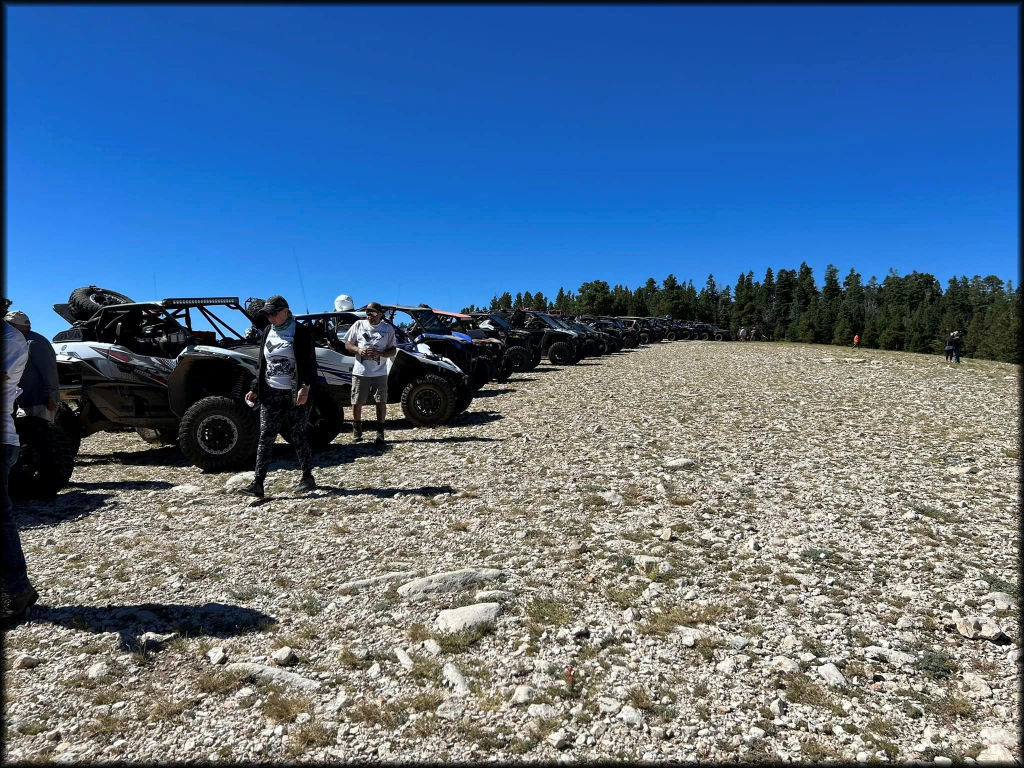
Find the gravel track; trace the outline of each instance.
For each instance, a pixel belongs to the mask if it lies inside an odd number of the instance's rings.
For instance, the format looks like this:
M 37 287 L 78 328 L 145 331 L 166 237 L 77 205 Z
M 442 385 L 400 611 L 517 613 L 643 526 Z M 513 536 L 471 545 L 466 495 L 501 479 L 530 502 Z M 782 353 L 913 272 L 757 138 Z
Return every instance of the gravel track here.
M 14 760 L 598 760 L 798 760 L 1017 759 L 1019 440 L 1018 366 L 969 359 L 957 368 L 923 355 L 790 344 L 677 341 L 561 368 L 546 366 L 484 389 L 452 427 L 411 429 L 392 406 L 387 449 L 349 444 L 347 432 L 317 455 L 319 490 L 304 498 L 291 489 L 300 477 L 290 446 L 279 442 L 263 505 L 232 492 L 247 475 L 203 474 L 183 461 L 175 448 L 153 448 L 128 432 L 85 439 L 71 486 L 54 501 L 15 505 L 32 578 L 42 594 L 32 619 L 5 638 L 6 758 Z

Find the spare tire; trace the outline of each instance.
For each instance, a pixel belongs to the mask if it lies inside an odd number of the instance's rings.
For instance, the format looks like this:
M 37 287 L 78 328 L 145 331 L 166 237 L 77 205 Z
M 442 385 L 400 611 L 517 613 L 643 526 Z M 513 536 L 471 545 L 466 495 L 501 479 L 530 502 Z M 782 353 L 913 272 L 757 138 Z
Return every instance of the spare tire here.
M 319 450 L 329 446 L 342 430 L 344 417 L 343 407 L 331 392 L 322 389 L 318 389 L 313 392 L 312 401 L 307 428 L 307 438 L 311 449 Z M 281 428 L 281 436 L 290 444 L 294 444 L 293 436 L 289 427 L 286 425 Z
M 73 290 L 69 297 L 68 304 L 72 315 L 79 320 L 88 320 L 100 309 L 105 306 L 118 304 L 133 303 L 132 299 L 117 292 L 95 286 L 87 286 Z
M 51 498 L 68 484 L 74 469 L 74 453 L 71 442 L 62 430 L 42 418 L 25 416 L 15 419 L 15 425 L 21 446 L 17 464 L 10 470 L 8 488 L 10 496 L 16 498 Z

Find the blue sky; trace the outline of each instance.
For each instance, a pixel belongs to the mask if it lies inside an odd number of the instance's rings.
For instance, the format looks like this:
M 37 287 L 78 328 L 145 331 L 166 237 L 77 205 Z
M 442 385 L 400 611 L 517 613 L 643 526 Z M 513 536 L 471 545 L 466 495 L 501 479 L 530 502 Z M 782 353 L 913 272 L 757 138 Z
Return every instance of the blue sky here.
M 945 281 L 957 274 L 1018 278 L 1018 12 L 1014 6 L 449 6 L 6 6 L 6 292 L 47 336 L 65 327 L 50 307 L 79 285 L 98 284 L 140 299 L 177 295 L 285 295 L 298 310 L 329 309 L 336 294 L 457 309 L 506 290 L 554 293 L 594 278 L 635 287 L 650 277 L 734 284 L 738 273 L 811 265 L 820 284 L 827 263 L 864 276 L 927 271 Z

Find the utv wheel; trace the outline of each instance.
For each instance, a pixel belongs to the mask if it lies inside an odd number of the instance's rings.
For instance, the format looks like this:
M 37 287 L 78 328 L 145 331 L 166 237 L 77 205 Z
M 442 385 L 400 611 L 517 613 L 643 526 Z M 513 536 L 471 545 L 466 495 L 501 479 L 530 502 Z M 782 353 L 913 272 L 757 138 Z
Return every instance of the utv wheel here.
M 179 430 L 179 441 L 182 452 L 191 463 L 205 471 L 217 471 L 243 468 L 250 463 L 257 450 L 259 429 L 259 417 L 242 402 L 221 396 L 209 396 L 198 401 L 185 411 Z
M 472 402 L 474 395 L 474 391 L 468 386 L 459 385 L 455 387 L 456 397 L 455 404 L 452 415 L 452 418 L 466 411 Z
M 472 363 L 471 384 L 474 390 L 479 390 L 493 378 L 491 365 L 488 360 L 478 358 Z
M 456 404 L 456 392 L 447 380 L 435 374 L 427 374 L 418 378 L 406 386 L 401 397 L 401 407 L 406 418 L 417 427 L 429 427 L 443 424 L 451 418 Z
M 319 450 L 325 448 L 341 433 L 343 422 L 343 407 L 330 392 L 319 390 L 312 395 L 313 399 L 306 431 L 307 439 L 312 450 Z M 290 444 L 294 444 L 293 436 L 290 429 L 286 426 L 281 429 L 281 436 Z
M 14 420 L 20 444 L 18 461 L 10 471 L 8 483 L 9 496 L 16 498 L 51 498 L 67 485 L 73 472 L 74 464 L 74 454 L 71 443 L 63 431 L 42 418 L 32 417 L 19 417 Z
M 673 330 L 666 332 L 666 339 L 669 341 L 677 341 L 677 333 Z
M 178 439 L 178 431 L 174 429 L 161 427 L 153 428 L 138 427 L 136 430 L 137 434 L 146 442 L 154 445 L 163 446 L 173 445 L 177 443 Z
M 548 354 L 548 359 L 552 365 L 565 365 L 573 362 L 573 351 L 571 345 L 567 342 L 555 342 L 549 347 Z
M 639 343 L 645 345 L 650 343 L 650 336 L 647 332 L 643 332 L 639 334 Z
M 723 335 L 719 333 L 715 333 L 717 334 L 714 334 L 714 340 L 717 341 L 722 341 L 724 337 L 723 336 Z
M 710 336 L 708 332 L 702 332 L 700 335 L 700 339 L 705 341 L 709 340 Z
M 59 402 L 56 411 L 54 423 L 64 434 L 68 440 L 71 447 L 73 456 L 77 455 L 80 448 L 82 437 L 81 423 L 77 412 L 67 402 Z
M 512 371 L 519 373 L 526 371 L 531 367 L 533 357 L 529 350 L 523 347 L 514 346 L 507 349 L 506 356 L 506 360 L 510 366 Z
M 542 362 L 543 358 L 543 354 L 539 348 L 533 348 L 532 353 L 532 357 L 530 366 L 528 370 L 533 370 Z
M 118 304 L 133 303 L 133 300 L 126 296 L 117 292 L 95 286 L 88 286 L 76 289 L 70 294 L 68 304 L 71 312 L 78 320 L 86 320 L 90 318 L 100 309 L 105 306 Z

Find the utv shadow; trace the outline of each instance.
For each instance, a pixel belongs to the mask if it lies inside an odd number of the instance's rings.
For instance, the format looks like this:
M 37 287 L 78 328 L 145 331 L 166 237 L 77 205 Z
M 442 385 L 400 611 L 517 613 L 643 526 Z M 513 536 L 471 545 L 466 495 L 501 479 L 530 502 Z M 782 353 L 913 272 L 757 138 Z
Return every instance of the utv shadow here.
M 26 500 L 17 504 L 14 511 L 20 529 L 27 529 L 58 525 L 84 517 L 105 506 L 112 495 L 108 493 L 88 493 L 76 490 L 59 493 L 55 498 L 46 500 Z
M 474 399 L 492 397 L 517 391 L 515 388 L 503 388 L 499 389 L 482 389 L 477 391 L 474 396 Z
M 157 466 L 182 467 L 191 465 L 184 457 L 177 446 L 160 446 L 137 451 L 117 451 L 107 454 L 79 453 L 75 460 L 77 464 L 84 465 L 119 464 L 129 466 Z
M 38 604 L 31 609 L 31 621 L 49 623 L 67 628 L 98 633 L 116 632 L 119 636 L 119 648 L 126 651 L 139 650 L 139 635 L 148 632 L 163 634 L 176 631 L 182 636 L 194 637 L 199 636 L 226 638 L 267 629 L 277 623 L 276 619 L 257 610 L 235 605 L 210 602 L 199 606 L 176 604 L 150 603 L 134 605 L 78 606 L 50 607 Z

